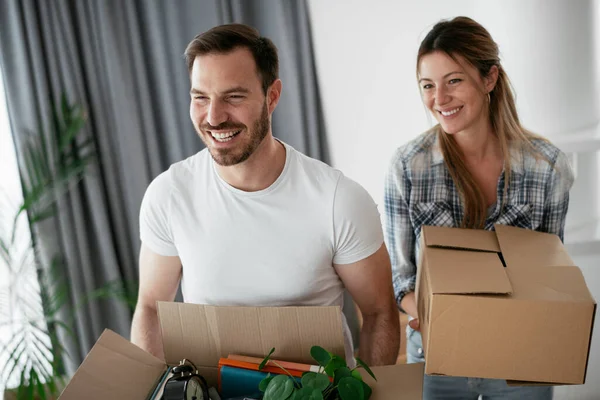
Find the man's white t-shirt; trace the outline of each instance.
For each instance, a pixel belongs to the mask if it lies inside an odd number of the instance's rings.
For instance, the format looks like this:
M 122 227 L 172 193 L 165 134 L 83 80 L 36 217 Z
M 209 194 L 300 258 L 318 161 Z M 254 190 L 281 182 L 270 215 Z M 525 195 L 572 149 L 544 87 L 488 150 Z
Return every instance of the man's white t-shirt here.
M 257 306 L 343 306 L 343 285 L 332 264 L 352 264 L 375 253 L 383 244 L 383 235 L 377 206 L 365 189 L 338 171 L 317 160 L 307 157 L 285 143 L 286 164 L 281 174 L 271 186 L 261 191 L 245 192 L 230 186 L 219 176 L 212 158 L 206 149 L 187 159 L 173 165 L 150 184 L 142 202 L 140 216 L 140 233 L 142 242 L 155 253 L 166 256 L 179 256 L 182 264 L 182 294 L 185 302 L 214 305 Z M 346 359 L 352 360 L 352 341 L 346 321 L 343 317 L 346 346 Z

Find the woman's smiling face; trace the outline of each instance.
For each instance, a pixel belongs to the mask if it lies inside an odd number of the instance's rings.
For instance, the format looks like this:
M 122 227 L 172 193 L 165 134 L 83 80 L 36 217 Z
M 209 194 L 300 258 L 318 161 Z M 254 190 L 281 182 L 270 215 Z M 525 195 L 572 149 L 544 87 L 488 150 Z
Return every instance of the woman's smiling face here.
M 463 60 L 460 56 L 455 56 L 456 60 L 443 52 L 435 51 L 423 56 L 419 63 L 419 81 L 423 102 L 440 124 L 443 130 L 450 135 L 474 128 L 485 127 L 489 120 L 488 108 L 487 87 L 489 83 L 486 79 L 482 79 L 477 69 Z

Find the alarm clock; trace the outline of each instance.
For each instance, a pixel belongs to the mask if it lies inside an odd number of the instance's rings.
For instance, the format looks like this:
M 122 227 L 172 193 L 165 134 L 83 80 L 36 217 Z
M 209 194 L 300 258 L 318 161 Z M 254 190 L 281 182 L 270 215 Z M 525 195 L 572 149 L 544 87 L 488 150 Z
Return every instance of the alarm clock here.
M 208 386 L 206 380 L 199 374 L 194 364 L 188 360 L 184 359 L 178 366 L 174 367 L 172 371 L 173 375 L 165 384 L 162 400 L 210 400 L 208 390 Z

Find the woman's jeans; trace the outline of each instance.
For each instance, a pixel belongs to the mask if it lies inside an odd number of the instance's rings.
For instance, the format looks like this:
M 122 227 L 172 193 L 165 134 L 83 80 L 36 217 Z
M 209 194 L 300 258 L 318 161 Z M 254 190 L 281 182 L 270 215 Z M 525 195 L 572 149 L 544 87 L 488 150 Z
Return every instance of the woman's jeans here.
M 506 399 L 510 400 L 514 399 L 533 400 L 551 400 L 553 396 L 553 389 L 549 386 L 525 387 L 509 387 L 504 380 L 475 378 L 470 378 L 439 376 L 431 376 L 425 375 L 423 387 L 423 400 L 477 400 L 481 394 L 483 400 L 502 400 Z M 421 334 L 407 326 L 407 363 L 413 363 L 424 362 Z

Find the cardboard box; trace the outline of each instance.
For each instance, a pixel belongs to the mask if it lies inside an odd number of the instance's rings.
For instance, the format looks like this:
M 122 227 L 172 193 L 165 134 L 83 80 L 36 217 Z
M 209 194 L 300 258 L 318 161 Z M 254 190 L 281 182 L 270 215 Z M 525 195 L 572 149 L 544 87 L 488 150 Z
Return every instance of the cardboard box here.
M 78 400 L 84 398 L 90 400 L 116 399 L 145 400 L 149 395 L 168 365 L 175 365 L 185 358 L 191 360 L 212 386 L 216 386 L 218 359 L 232 353 L 264 357 L 273 346 L 277 349 L 272 358 L 303 362 L 313 362 L 309 354 L 311 345 L 319 345 L 330 351 L 343 357 L 344 347 L 341 316 L 339 307 L 220 307 L 191 304 L 160 302 L 158 305 L 166 362 L 149 354 L 108 329 L 102 334 L 61 395 L 60 400 Z M 373 389 L 372 400 L 422 400 L 423 364 L 376 367 L 371 368 L 377 377 L 377 383 L 361 370 L 364 379 Z
M 587 287 L 581 271 L 576 267 L 564 248 L 558 236 L 504 225 L 495 225 L 495 232 L 489 231 L 424 226 L 422 230 L 416 292 L 419 318 L 421 323 L 427 374 L 505 379 L 511 381 L 551 384 L 583 384 L 585 380 L 596 304 Z

